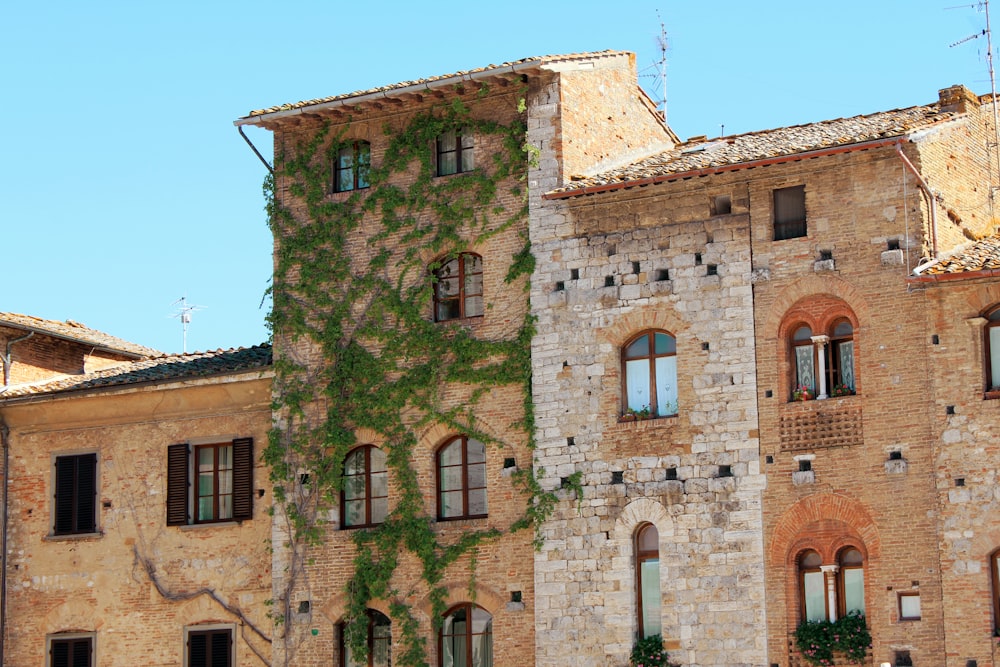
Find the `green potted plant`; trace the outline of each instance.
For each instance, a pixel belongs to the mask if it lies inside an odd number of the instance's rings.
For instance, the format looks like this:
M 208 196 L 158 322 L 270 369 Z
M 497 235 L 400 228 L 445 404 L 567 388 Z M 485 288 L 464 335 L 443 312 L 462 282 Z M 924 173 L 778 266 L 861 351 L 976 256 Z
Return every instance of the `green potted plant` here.
M 811 388 L 803 384 L 799 384 L 793 391 L 793 401 L 806 401 L 810 400 L 814 397 Z
M 857 611 L 853 611 L 835 621 L 803 621 L 798 627 L 795 634 L 796 646 L 804 659 L 811 664 L 826 667 L 831 667 L 835 664 L 834 653 L 842 654 L 851 664 L 864 664 L 868 650 L 871 646 L 871 636 L 866 624 L 864 615 Z
M 630 658 L 630 667 L 670 667 L 667 652 L 664 650 L 662 636 L 658 634 L 647 637 L 637 640 L 632 650 Z

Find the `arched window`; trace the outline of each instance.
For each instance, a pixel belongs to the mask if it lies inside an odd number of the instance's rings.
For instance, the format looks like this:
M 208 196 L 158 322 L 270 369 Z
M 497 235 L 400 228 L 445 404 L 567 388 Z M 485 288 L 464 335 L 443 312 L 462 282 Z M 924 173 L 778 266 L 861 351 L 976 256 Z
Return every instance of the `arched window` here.
M 346 527 L 360 527 L 376 525 L 384 522 L 388 512 L 388 477 L 385 452 L 375 446 L 367 445 L 353 450 L 345 458 L 343 487 L 341 494 L 341 526 Z
M 662 633 L 661 618 L 661 600 L 658 533 L 654 525 L 647 523 L 640 526 L 636 532 L 634 540 L 637 601 L 638 633 L 641 639 Z
M 841 551 L 838 558 L 839 611 L 842 616 L 855 611 L 863 615 L 865 611 L 864 595 L 865 591 L 864 582 L 863 556 L 859 550 L 853 547 L 848 547 Z
M 487 516 L 486 471 L 485 447 L 482 442 L 462 436 L 452 439 L 439 448 L 437 455 L 438 519 L 458 519 L 483 517 Z
M 827 609 L 825 575 L 821 569 L 822 559 L 816 551 L 806 551 L 799 558 L 800 598 L 804 620 L 827 620 Z
M 812 338 L 812 329 L 807 326 L 801 326 L 795 329 L 792 341 L 795 361 L 795 390 L 807 389 L 814 397 L 816 394 L 815 353 Z
M 843 319 L 835 322 L 830 335 L 830 360 L 828 364 L 828 383 L 831 395 L 845 395 L 853 393 L 855 388 L 853 327 L 848 320 Z
M 344 192 L 369 187 L 368 175 L 370 168 L 370 157 L 371 153 L 369 141 L 356 141 L 339 149 L 333 165 L 333 192 Z
M 632 339 L 624 346 L 622 354 L 622 368 L 624 403 L 628 411 L 641 412 L 646 411 L 653 416 L 666 416 L 678 414 L 678 398 L 676 340 L 672 335 L 664 331 L 651 330 L 642 333 Z
M 434 305 L 435 321 L 444 321 L 483 315 L 483 276 L 482 257 L 472 253 L 463 253 L 456 257 L 448 260 L 433 272 L 434 280 Z
M 493 667 L 492 632 L 492 616 L 487 612 L 473 603 L 464 603 L 452 608 L 446 613 L 440 633 L 439 652 L 439 666 L 444 667 Z
M 391 667 L 391 620 L 377 610 L 369 609 L 367 613 L 368 618 L 366 643 L 367 651 L 367 659 L 353 656 L 346 634 L 347 627 L 345 623 L 339 623 L 340 667 Z
M 1000 391 L 1000 306 L 996 306 L 985 315 L 987 322 L 985 330 L 985 339 L 984 343 L 987 371 L 986 391 Z

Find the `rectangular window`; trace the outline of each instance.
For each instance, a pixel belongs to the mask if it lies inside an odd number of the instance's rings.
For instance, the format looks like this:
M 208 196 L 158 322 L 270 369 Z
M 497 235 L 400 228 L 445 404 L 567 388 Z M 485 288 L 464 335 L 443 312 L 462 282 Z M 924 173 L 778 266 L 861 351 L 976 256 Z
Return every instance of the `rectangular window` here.
M 232 628 L 214 628 L 203 630 L 187 630 L 187 656 L 186 667 L 231 667 L 233 663 Z
M 803 573 L 804 596 L 806 620 L 814 621 L 827 620 L 825 577 L 824 573 L 820 571 L 809 571 Z
M 97 484 L 97 453 L 57 457 L 55 461 L 54 504 L 54 512 L 53 535 L 87 534 L 96 532 Z
M 459 132 L 452 131 L 444 133 L 438 136 L 436 142 L 436 172 L 438 176 L 442 176 L 471 171 L 474 167 L 473 136 L 467 129 Z
M 903 621 L 921 620 L 921 608 L 919 592 L 907 592 L 899 594 L 899 619 Z
M 777 189 L 773 191 L 774 210 L 773 214 L 774 228 L 774 241 L 807 236 L 806 221 L 805 194 L 804 186 L 800 186 Z
M 171 445 L 168 449 L 167 508 L 167 525 L 180 525 L 226 521 L 240 521 L 252 518 L 252 487 L 253 460 L 252 439 L 244 438 L 227 442 L 193 446 L 186 444 Z
M 60 635 L 50 637 L 48 641 L 48 667 L 92 667 L 94 663 L 94 635 Z

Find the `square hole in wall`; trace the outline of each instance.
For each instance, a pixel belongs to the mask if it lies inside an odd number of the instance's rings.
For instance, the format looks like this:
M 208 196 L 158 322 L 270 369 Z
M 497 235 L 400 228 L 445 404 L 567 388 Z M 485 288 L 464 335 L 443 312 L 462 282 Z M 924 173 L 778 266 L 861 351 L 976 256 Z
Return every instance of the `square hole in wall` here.
M 887 242 L 887 250 L 900 250 L 900 243 L 899 239 L 888 239 Z
M 889 452 L 889 460 L 902 460 L 902 452 L 898 450 L 894 450 Z
M 733 477 L 732 469 L 732 465 L 720 465 L 718 468 L 718 477 L 722 478 L 725 477 Z
M 665 480 L 677 480 L 678 478 L 677 467 L 670 467 L 665 470 Z
M 913 663 L 909 651 L 903 650 L 895 651 L 894 658 L 894 663 L 895 667 L 912 667 Z
M 702 263 L 702 253 L 695 253 L 694 255 L 695 265 L 701 265 Z
M 635 274 L 639 274 L 640 272 L 640 262 L 635 261 L 637 262 L 632 262 L 632 273 Z
M 609 275 L 605 277 L 604 284 L 605 287 L 611 287 L 615 286 L 615 279 L 613 275 Z
M 623 471 L 612 471 L 612 484 L 623 484 L 624 482 L 623 476 L 624 476 Z
M 798 468 L 800 472 L 806 472 L 812 470 L 812 460 L 803 459 L 798 461 Z
M 522 591 L 511 591 L 510 601 L 514 603 L 520 603 L 523 601 L 522 596 Z
M 833 259 L 833 255 L 831 250 L 820 250 L 820 261 L 828 261 Z
M 718 270 L 717 265 L 709 264 L 706 269 L 706 275 L 718 275 Z
M 504 459 L 504 463 L 503 465 L 504 469 L 508 469 L 516 467 L 516 461 L 514 457 L 508 457 Z
M 731 213 L 731 199 L 730 195 L 716 195 L 710 198 L 710 209 L 711 215 L 727 215 Z
M 564 291 L 565 289 L 565 285 L 563 281 L 557 281 L 555 284 L 555 291 Z
M 670 280 L 669 271 L 668 269 L 658 269 L 655 273 L 655 281 L 666 281 Z
M 579 269 L 571 269 L 570 272 L 571 276 L 570 276 L 572 280 L 578 280 L 580 276 L 580 274 Z

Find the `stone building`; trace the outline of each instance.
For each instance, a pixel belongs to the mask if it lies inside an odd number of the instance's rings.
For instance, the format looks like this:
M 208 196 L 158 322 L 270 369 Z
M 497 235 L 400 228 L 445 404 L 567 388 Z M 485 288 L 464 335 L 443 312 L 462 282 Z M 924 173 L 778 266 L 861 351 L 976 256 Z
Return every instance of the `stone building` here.
M 57 322 L 5 313 L 0 318 L 9 381 L 0 392 L 0 434 L 3 438 L 4 504 L 3 577 L 3 664 L 60 666 L 208 664 L 259 665 L 270 660 L 271 625 L 265 602 L 270 596 L 270 484 L 257 455 L 270 427 L 270 347 L 166 356 L 71 322 Z

